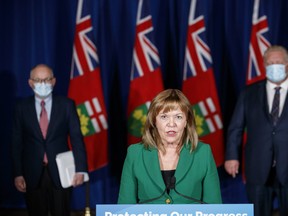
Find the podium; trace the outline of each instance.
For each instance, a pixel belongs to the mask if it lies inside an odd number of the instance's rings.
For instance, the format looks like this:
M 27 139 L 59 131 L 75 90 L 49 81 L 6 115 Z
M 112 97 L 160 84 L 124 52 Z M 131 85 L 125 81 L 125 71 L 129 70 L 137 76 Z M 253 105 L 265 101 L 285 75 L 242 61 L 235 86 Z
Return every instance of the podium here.
M 253 209 L 253 204 L 171 204 L 173 205 L 165 204 L 137 204 L 133 205 L 113 204 L 96 205 L 96 206 L 96 216 L 254 216 Z

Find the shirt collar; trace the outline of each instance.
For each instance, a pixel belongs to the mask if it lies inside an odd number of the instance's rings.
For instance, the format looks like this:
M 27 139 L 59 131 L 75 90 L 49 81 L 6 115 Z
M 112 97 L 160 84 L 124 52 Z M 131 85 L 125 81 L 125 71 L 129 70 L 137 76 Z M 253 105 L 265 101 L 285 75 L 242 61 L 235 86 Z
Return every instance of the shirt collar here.
M 45 104 L 49 103 L 52 99 L 52 94 L 49 95 L 49 96 L 43 99 L 36 96 L 35 97 L 35 101 L 40 104 L 42 103 L 40 102 L 44 100 Z
M 268 80 L 267 81 L 267 86 L 270 90 L 274 90 L 276 88 L 274 87 L 278 87 L 279 86 L 273 83 Z M 285 81 L 281 83 L 280 87 L 282 88 L 280 89 L 288 90 L 288 79 L 285 80 Z

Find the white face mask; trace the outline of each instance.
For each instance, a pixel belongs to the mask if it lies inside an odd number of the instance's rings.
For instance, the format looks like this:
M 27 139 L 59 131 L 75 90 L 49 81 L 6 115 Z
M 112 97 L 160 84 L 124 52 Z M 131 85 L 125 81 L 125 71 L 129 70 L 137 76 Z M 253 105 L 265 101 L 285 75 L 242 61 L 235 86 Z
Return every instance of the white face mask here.
M 271 81 L 271 82 L 278 83 L 282 81 L 286 78 L 286 74 L 285 65 L 283 64 L 271 64 L 273 65 L 266 66 L 266 75 L 267 79 Z
M 48 83 L 41 82 L 43 83 L 35 83 L 34 86 L 34 92 L 41 97 L 46 97 L 51 94 L 51 93 L 53 89 L 53 88 L 52 84 Z

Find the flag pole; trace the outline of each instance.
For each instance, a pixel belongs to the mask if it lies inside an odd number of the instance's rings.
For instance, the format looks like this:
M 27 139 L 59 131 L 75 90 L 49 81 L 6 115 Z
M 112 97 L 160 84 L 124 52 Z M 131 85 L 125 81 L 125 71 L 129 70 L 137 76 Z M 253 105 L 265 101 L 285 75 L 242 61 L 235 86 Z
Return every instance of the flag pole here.
M 85 215 L 86 216 L 91 216 L 90 209 L 90 182 L 88 182 L 90 181 L 86 182 L 85 186 L 86 192 L 86 197 L 85 195 L 86 200 Z

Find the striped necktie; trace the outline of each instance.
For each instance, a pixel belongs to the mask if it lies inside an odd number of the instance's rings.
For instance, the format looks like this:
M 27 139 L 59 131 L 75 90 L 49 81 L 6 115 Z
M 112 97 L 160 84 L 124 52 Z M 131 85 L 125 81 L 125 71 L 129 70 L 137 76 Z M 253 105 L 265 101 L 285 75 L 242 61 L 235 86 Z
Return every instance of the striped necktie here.
M 281 87 L 275 87 L 275 92 L 272 105 L 271 114 L 272 119 L 274 127 L 276 125 L 279 118 L 279 112 L 280 96 L 280 91 Z

